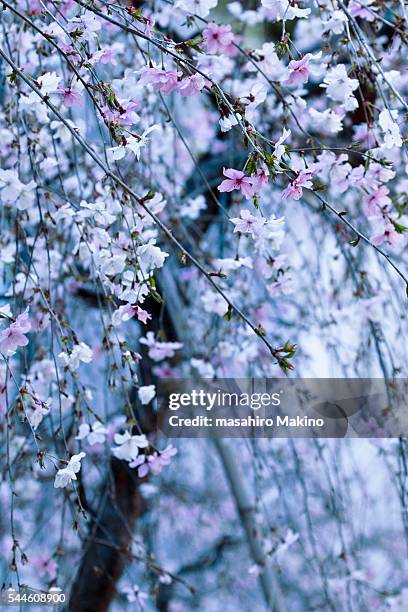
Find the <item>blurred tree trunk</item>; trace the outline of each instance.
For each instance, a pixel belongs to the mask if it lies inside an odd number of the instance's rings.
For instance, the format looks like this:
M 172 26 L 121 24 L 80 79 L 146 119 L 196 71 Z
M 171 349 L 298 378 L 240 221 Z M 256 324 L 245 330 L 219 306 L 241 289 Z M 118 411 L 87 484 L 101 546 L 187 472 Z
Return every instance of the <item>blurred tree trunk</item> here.
M 110 470 L 104 490 L 101 506 L 92 524 L 89 535 L 85 543 L 85 550 L 72 587 L 68 608 L 70 612 L 108 612 L 111 601 L 116 596 L 116 585 L 130 556 L 133 533 L 136 521 L 144 511 L 145 506 L 139 490 L 140 481 L 135 470 L 128 467 L 127 463 L 112 457 L 110 465 Z

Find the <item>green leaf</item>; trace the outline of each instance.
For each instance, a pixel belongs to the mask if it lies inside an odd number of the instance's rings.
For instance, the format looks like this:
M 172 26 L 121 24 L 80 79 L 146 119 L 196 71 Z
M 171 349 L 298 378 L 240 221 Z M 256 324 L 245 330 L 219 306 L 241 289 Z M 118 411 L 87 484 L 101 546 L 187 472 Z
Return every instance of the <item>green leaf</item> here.
M 396 232 L 401 234 L 408 230 L 408 228 L 405 226 L 396 222 L 394 219 L 392 222 L 396 231 Z
M 145 202 L 151 200 L 155 195 L 155 193 L 153 191 L 149 190 L 146 195 L 143 196 L 142 200 Z
M 151 288 L 150 293 L 154 300 L 160 304 L 161 304 L 164 302 L 162 297 L 160 295 L 155 289 L 152 289 Z
M 232 318 L 233 314 L 233 310 L 231 306 L 229 304 L 227 312 L 225 313 L 223 317 L 226 321 L 230 321 Z

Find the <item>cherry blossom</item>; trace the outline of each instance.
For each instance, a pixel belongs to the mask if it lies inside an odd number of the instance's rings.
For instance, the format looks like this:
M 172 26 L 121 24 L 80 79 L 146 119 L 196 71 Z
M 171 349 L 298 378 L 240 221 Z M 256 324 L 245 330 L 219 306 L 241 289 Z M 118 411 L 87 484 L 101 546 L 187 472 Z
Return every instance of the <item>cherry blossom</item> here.
M 371 22 L 375 20 L 375 12 L 378 8 L 375 6 L 370 6 L 374 4 L 374 0 L 352 0 L 348 7 L 350 14 L 354 17 L 359 17 Z
M 103 444 L 108 433 L 107 428 L 99 421 L 95 421 L 91 426 L 87 423 L 82 423 L 79 427 L 78 435 L 74 438 L 77 440 L 82 440 L 86 439 L 88 444 L 92 446 L 96 444 Z
M 283 19 L 288 20 L 296 18 L 302 18 L 306 17 L 310 14 L 311 10 L 310 8 L 301 9 L 294 1 L 293 3 L 286 0 L 262 0 L 262 5 L 267 11 L 266 16 L 273 21 L 278 21 Z
M 46 73 L 36 79 L 40 87 L 42 95 L 48 95 L 57 91 L 58 90 L 58 86 L 61 80 L 60 75 L 59 77 L 56 72 Z
M 318 111 L 317 109 L 311 108 L 309 112 L 312 119 L 312 123 L 314 128 L 318 131 L 327 134 L 336 134 L 341 131 L 343 127 L 342 123 L 344 115 L 331 109 L 327 109 L 324 111 Z
M 238 1 L 234 1 L 227 4 L 228 11 L 236 18 L 246 24 L 251 25 L 256 25 L 262 21 L 262 15 L 260 11 L 252 10 L 244 10 L 240 2 Z
M 321 57 L 321 53 L 314 55 L 309 53 L 299 60 L 291 60 L 288 67 L 289 71 L 289 76 L 285 83 L 287 85 L 297 85 L 302 84 L 308 82 L 310 73 L 309 64 L 311 60 L 315 59 L 315 60 Z
M 258 65 L 267 76 L 276 81 L 284 80 L 287 75 L 287 69 L 282 61 L 278 56 L 274 44 L 270 42 L 266 42 L 258 49 L 255 52 L 259 58 Z M 247 67 L 251 70 L 256 70 L 252 63 Z
M 220 316 L 224 316 L 228 310 L 228 304 L 224 298 L 220 294 L 209 289 L 201 295 L 201 301 L 203 305 L 205 311 L 209 313 L 214 313 Z
M 251 234 L 255 238 L 261 231 L 262 227 L 267 221 L 263 218 L 257 217 L 251 214 L 249 210 L 245 209 L 240 211 L 240 218 L 233 218 L 229 220 L 235 225 L 234 232 L 247 233 Z
M 292 546 L 298 541 L 300 537 L 298 533 L 294 533 L 291 529 L 288 529 L 283 541 L 278 547 L 275 552 L 275 554 L 279 561 L 280 562 L 283 556 L 290 546 Z
M 245 108 L 245 116 L 248 121 L 253 121 L 254 117 L 254 112 L 256 108 L 266 100 L 267 93 L 267 89 L 264 83 L 258 82 L 251 87 L 250 91 L 246 93 L 242 96 L 245 100 L 246 107 Z
M 145 67 L 140 74 L 140 83 L 145 84 L 152 84 L 155 91 L 158 91 L 168 95 L 178 88 L 182 76 L 182 72 L 160 69 L 155 67 Z
M 110 147 L 108 150 L 113 160 L 119 160 L 123 158 L 126 154 L 129 149 L 132 152 L 138 160 L 140 160 L 142 147 L 146 146 L 149 142 L 150 138 L 147 138 L 148 134 L 149 134 L 160 129 L 158 125 L 153 125 L 148 128 L 139 136 L 129 136 L 123 146 L 114 147 Z
M 377 246 L 381 245 L 384 243 L 392 247 L 398 245 L 404 238 L 402 234 L 396 231 L 396 230 L 392 222 L 387 221 L 383 230 L 378 233 L 373 235 L 371 238 L 372 243 Z
M 324 31 L 326 32 L 330 31 L 334 34 L 340 34 L 343 32 L 345 25 L 348 21 L 347 16 L 343 11 L 337 9 L 330 12 L 328 16 L 327 20 L 323 20 Z
M 203 76 L 198 74 L 199 75 L 194 75 L 190 77 L 184 78 L 180 83 L 178 87 L 179 93 L 184 96 L 193 96 L 199 94 L 205 85 L 205 80 Z
M 80 453 L 72 456 L 69 461 L 66 467 L 58 470 L 55 477 L 54 486 L 56 488 L 64 488 L 68 486 L 72 481 L 77 480 L 77 474 L 81 468 L 81 461 L 86 455 L 85 451 Z
M 285 224 L 285 217 L 278 218 L 273 214 L 261 227 L 257 235 L 257 240 L 255 246 L 256 251 L 261 254 L 266 255 L 271 249 L 277 251 L 281 248 L 285 236 L 285 232 L 284 228 Z
M 134 584 L 134 585 L 127 587 L 123 587 L 123 591 L 126 595 L 127 601 L 131 603 L 137 602 L 139 606 L 143 609 L 145 601 L 148 599 L 148 594 L 140 589 L 139 585 Z
M 157 246 L 152 242 L 145 245 L 138 247 L 137 252 L 140 267 L 144 275 L 145 275 L 157 268 L 161 268 L 164 264 L 165 260 L 169 255 L 169 254 L 163 251 Z
M 123 434 L 116 433 L 114 437 L 114 441 L 118 446 L 111 448 L 112 452 L 116 458 L 130 462 L 136 458 L 139 453 L 139 449 L 143 449 L 148 447 L 149 443 L 145 435 L 132 435 L 128 430 Z
M 218 0 L 177 0 L 176 5 L 178 7 L 196 15 L 199 17 L 204 18 L 208 16 L 211 9 L 215 8 L 218 4 Z
M 256 174 L 253 178 L 253 184 L 254 192 L 257 193 L 266 185 L 268 184 L 269 180 L 269 172 L 267 168 L 258 168 Z
M 285 152 L 285 147 L 283 143 L 290 137 L 291 133 L 291 131 L 284 128 L 282 134 L 276 142 L 274 148 L 274 153 L 273 153 L 277 160 L 280 161 Z
M 240 190 L 246 199 L 250 199 L 254 195 L 253 183 L 253 179 L 245 175 L 244 172 L 230 168 L 228 169 L 223 168 L 223 175 L 227 178 L 218 186 L 218 190 L 222 192 L 230 192 L 234 190 Z
M 237 114 L 237 116 L 230 114 L 229 116 L 223 117 L 219 120 L 220 126 L 222 132 L 227 132 L 233 128 L 231 127 L 238 125 L 238 119 L 240 120 L 242 119 L 241 115 Z
M 298 200 L 302 197 L 303 193 L 303 187 L 308 189 L 312 188 L 312 172 L 309 170 L 302 170 L 291 182 L 286 189 L 282 192 L 281 197 L 284 199 L 290 198 L 291 199 Z
M 63 101 L 65 106 L 69 108 L 75 104 L 81 107 L 83 103 L 82 98 L 82 92 L 74 89 L 70 87 L 65 88 L 58 88 L 56 91 L 62 95 Z
M 146 324 L 149 319 L 151 319 L 151 315 L 145 310 L 138 306 L 134 306 L 133 304 L 127 304 L 121 306 L 113 313 L 112 318 L 112 323 L 114 326 L 118 326 L 136 316 L 138 320 L 145 324 Z
M 149 404 L 154 397 L 155 397 L 156 391 L 155 385 L 147 385 L 145 386 L 141 386 L 138 390 L 138 395 L 139 399 L 143 405 Z
M 388 111 L 390 110 L 383 110 L 379 115 L 379 124 L 383 133 L 384 142 L 382 146 L 386 149 L 391 149 L 394 147 L 402 147 L 402 141 L 399 127 L 397 122 L 398 114 L 397 110 Z
M 28 345 L 29 341 L 26 335 L 31 330 L 31 324 L 29 316 L 29 310 L 27 307 L 24 312 L 17 316 L 16 320 L 0 333 L 0 352 L 8 357 L 14 355 L 16 352 L 18 347 Z
M 12 170 L 4 170 L 0 169 L 0 182 L 1 198 L 4 203 L 11 204 L 15 204 L 19 210 L 26 210 L 32 206 L 35 200 L 35 193 L 33 193 L 36 187 L 36 183 L 32 180 L 27 184 L 23 184 L 19 179 L 16 171 Z
M 201 212 L 206 209 L 207 205 L 204 196 L 200 195 L 195 198 L 189 200 L 184 204 L 181 207 L 179 212 L 181 216 L 194 220 L 198 218 Z
M 94 53 L 91 60 L 93 64 L 99 62 L 103 64 L 108 64 L 117 65 L 116 55 L 123 50 L 122 46 L 120 45 L 113 45 L 110 47 L 106 47 Z
M 390 209 L 392 202 L 389 196 L 389 189 L 383 185 L 374 192 L 364 197 L 364 201 L 365 211 L 368 216 L 377 217 L 382 215 Z
M 72 351 L 68 352 L 61 352 L 58 356 L 60 360 L 64 366 L 69 368 L 74 371 L 78 369 L 81 363 L 90 363 L 93 358 L 93 352 L 91 348 L 84 342 L 80 342 L 73 347 Z
M 46 555 L 42 554 L 37 556 L 36 556 L 30 560 L 38 572 L 38 574 L 42 577 L 46 575 L 52 580 L 56 579 L 57 571 L 57 564 L 55 560 Z
M 346 66 L 343 64 L 339 64 L 329 70 L 325 76 L 323 82 L 320 87 L 325 88 L 328 97 L 335 101 L 343 103 L 346 110 L 354 110 L 357 106 L 357 101 L 353 93 L 358 88 L 358 80 L 348 77 Z
M 140 455 L 128 465 L 131 467 L 137 467 L 138 474 L 140 478 L 144 477 L 150 472 L 155 475 L 160 474 L 163 468 L 164 467 L 169 465 L 172 457 L 176 455 L 178 451 L 171 444 L 162 451 L 158 452 L 155 451 L 153 454 L 147 455 Z
M 232 44 L 234 40 L 234 35 L 230 25 L 218 25 L 210 21 L 206 29 L 203 30 L 203 44 L 207 52 L 211 54 L 222 53 L 231 54 L 231 48 L 233 49 Z
M 145 337 L 140 338 L 140 343 L 146 345 L 148 348 L 148 353 L 149 357 L 155 361 L 160 361 L 167 358 L 174 356 L 176 350 L 183 348 L 183 344 L 179 342 L 166 342 L 160 341 L 155 339 L 153 332 L 148 332 Z
M 45 417 L 50 413 L 50 407 L 47 403 L 36 398 L 33 398 L 29 403 L 28 413 L 27 416 L 30 424 L 35 432 Z

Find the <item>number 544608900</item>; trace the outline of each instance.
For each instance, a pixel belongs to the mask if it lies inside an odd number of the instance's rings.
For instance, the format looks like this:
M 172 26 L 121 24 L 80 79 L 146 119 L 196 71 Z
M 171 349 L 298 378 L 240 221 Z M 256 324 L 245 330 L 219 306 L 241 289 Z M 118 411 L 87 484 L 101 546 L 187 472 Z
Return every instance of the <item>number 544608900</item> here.
M 25 590 L 21 591 L 17 591 L 13 589 L 10 589 L 3 593 L 2 601 L 7 605 L 16 605 L 23 603 L 34 604 L 58 605 L 66 602 L 66 595 L 58 590 L 47 592 L 28 592 Z

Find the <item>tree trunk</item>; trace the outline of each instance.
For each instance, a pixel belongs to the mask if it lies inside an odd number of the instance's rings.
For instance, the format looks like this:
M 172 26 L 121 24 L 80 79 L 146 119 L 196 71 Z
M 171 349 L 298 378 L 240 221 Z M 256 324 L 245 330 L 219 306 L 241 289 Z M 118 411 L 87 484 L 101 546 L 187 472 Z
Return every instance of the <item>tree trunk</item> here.
M 107 612 L 111 602 L 116 593 L 116 584 L 120 577 L 126 563 L 129 559 L 134 528 L 136 520 L 143 513 L 145 506 L 139 490 L 139 485 L 142 481 L 138 478 L 136 470 L 129 468 L 126 462 L 118 460 L 112 456 L 109 472 L 100 509 L 94 521 L 85 545 L 85 549 L 72 589 L 68 608 L 70 612 Z

